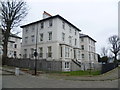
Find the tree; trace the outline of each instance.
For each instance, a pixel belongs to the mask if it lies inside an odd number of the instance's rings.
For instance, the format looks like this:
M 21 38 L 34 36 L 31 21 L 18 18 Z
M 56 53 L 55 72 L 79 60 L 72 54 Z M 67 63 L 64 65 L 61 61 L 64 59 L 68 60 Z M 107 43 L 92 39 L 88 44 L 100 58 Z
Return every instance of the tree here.
M 21 0 L 6 0 L 4 1 L 0 1 L 0 6 L 1 4 L 0 10 L 1 14 L 0 12 L 1 22 L 1 24 L 3 32 L 3 38 L 4 36 L 3 41 L 4 45 L 3 46 L 3 58 L 2 58 L 3 60 L 2 60 L 4 64 L 4 58 L 5 60 L 7 56 L 7 47 L 10 34 L 10 33 L 12 29 L 13 28 L 17 26 L 19 26 L 20 22 L 27 14 L 27 9 L 26 2 L 25 2 Z
M 100 61 L 103 63 L 106 62 L 104 63 L 108 63 L 108 57 L 107 56 L 103 56 Z
M 108 51 L 109 50 L 104 47 L 102 47 L 101 50 L 101 55 L 102 57 L 107 56 Z
M 117 35 L 112 35 L 114 36 L 109 37 L 109 42 L 111 45 L 110 51 L 114 54 L 114 61 L 117 62 L 117 55 L 120 50 L 120 41 L 119 43 L 120 39 Z

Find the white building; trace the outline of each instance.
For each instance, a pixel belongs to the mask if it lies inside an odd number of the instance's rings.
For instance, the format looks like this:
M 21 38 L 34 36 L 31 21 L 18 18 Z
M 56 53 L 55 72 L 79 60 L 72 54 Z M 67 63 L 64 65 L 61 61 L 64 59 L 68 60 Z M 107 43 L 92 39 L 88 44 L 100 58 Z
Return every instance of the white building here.
M 16 58 L 14 57 L 19 58 L 20 58 L 21 52 L 21 40 L 22 38 L 14 34 L 10 34 L 10 36 L 8 42 L 8 49 L 7 56 L 9 57 L 11 57 Z M 0 46 L 0 52 L 1 56 L 3 53 L 2 48 L 3 50 L 2 44 L 4 44 L 2 41 L 2 29 L 0 29 L 0 41 L 1 39 Z
M 9 38 L 8 45 L 8 54 L 7 52 L 8 57 L 19 58 L 21 57 L 21 40 L 22 38 L 14 34 L 11 34 Z
M 82 67 L 84 70 L 89 69 L 93 69 L 95 64 L 99 63 L 98 62 L 98 58 L 96 52 L 95 45 L 96 41 L 89 36 L 84 34 L 80 34 L 80 40 L 81 54 L 83 67 Z
M 30 23 L 26 25 L 21 26 L 22 29 L 23 27 L 22 36 L 23 40 L 22 41 L 22 52 L 21 52 L 23 57 L 26 58 L 34 58 L 33 54 L 36 48 L 36 41 L 37 43 L 37 48 L 38 56 L 37 58 L 41 59 L 45 59 L 49 61 L 55 60 L 56 61 L 62 61 L 62 71 L 69 71 L 73 68 L 72 63 L 76 63 L 76 67 L 78 67 L 81 62 L 82 62 L 80 48 L 79 33 L 81 30 L 65 19 L 59 15 L 52 16 L 46 12 L 44 12 L 43 15 L 43 19 L 35 22 Z

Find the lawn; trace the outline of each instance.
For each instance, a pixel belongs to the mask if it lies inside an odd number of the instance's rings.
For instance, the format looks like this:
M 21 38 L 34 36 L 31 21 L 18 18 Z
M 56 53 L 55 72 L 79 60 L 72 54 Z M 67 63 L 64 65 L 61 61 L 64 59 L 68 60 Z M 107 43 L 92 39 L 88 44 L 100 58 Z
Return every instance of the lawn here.
M 101 73 L 101 71 L 93 70 L 90 71 L 90 70 L 83 71 L 81 70 L 79 71 L 74 71 L 60 72 L 53 72 L 49 71 L 51 72 L 47 72 L 45 73 L 54 74 L 66 76 L 91 76 L 100 75 Z
M 92 75 L 92 76 L 96 75 L 100 75 L 101 72 L 100 71 L 96 71 L 90 70 L 92 71 L 88 70 L 84 71 L 80 70 L 82 71 L 73 71 L 65 72 L 61 72 L 61 74 L 64 74 L 72 76 L 88 76 Z

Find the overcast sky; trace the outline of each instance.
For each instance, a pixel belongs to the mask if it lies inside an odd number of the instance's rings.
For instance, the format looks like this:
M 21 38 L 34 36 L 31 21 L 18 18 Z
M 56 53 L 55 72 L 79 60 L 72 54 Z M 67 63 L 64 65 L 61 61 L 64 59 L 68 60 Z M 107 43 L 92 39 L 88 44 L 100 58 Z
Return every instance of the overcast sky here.
M 29 8 L 28 14 L 24 20 L 22 21 L 22 25 L 32 22 L 42 19 L 42 15 L 43 11 L 45 11 L 49 13 L 54 16 L 54 15 L 58 14 L 60 15 L 76 26 L 83 31 L 81 32 L 90 36 L 97 41 L 96 45 L 96 49 L 97 53 L 100 53 L 101 51 L 101 47 L 106 46 L 108 46 L 108 37 L 110 37 L 112 35 L 117 35 L 118 33 L 118 1 L 120 0 L 26 0 L 27 3 Z

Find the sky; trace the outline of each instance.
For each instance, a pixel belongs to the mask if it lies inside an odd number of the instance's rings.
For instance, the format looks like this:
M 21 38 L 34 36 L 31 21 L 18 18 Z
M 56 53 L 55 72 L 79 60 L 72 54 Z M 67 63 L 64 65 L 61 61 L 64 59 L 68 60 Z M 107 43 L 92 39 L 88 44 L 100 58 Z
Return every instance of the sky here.
M 120 0 L 25 0 L 27 3 L 29 10 L 28 9 L 28 14 L 24 20 L 22 21 L 21 25 L 23 25 L 32 22 L 42 19 L 42 15 L 43 11 L 45 11 L 49 13 L 54 16 L 55 15 L 59 14 L 60 15 L 64 18 L 66 19 L 74 25 L 78 27 L 78 28 L 83 31 L 80 32 L 88 35 L 97 41 L 96 46 L 96 52 L 100 54 L 101 52 L 101 48 L 105 46 L 105 47 L 109 46 L 108 38 L 113 35 L 117 35 L 118 33 L 118 1 Z M 21 36 L 22 34 L 20 33 L 19 35 Z

